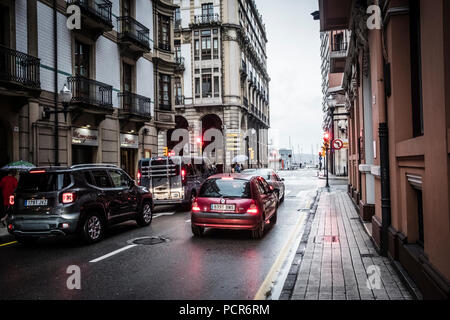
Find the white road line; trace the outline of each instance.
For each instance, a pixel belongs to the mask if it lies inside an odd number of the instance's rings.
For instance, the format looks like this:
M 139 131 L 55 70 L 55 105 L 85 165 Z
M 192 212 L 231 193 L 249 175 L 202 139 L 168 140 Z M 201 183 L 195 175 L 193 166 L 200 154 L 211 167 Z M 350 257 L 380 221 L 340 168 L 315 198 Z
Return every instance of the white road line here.
M 291 190 L 286 190 L 285 192 L 285 196 L 289 195 L 291 192 Z
M 300 191 L 296 196 L 297 198 L 301 197 L 304 193 L 304 191 Z
M 95 263 L 108 258 L 119 253 L 132 248 L 138 245 L 134 244 L 133 245 L 129 245 L 127 246 L 112 252 L 100 257 L 90 261 L 91 263 Z
M 190 223 L 191 222 L 190 218 L 189 220 L 186 220 L 186 223 Z
M 170 216 L 175 214 L 177 212 L 173 211 L 175 212 L 168 212 L 158 213 L 153 216 L 153 218 L 157 218 L 163 216 Z

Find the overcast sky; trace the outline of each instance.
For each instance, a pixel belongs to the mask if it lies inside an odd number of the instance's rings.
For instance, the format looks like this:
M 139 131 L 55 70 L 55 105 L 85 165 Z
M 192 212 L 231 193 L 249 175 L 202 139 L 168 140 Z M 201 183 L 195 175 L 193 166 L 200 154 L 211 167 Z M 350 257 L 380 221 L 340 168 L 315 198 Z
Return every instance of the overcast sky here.
M 269 135 L 274 138 L 274 143 L 280 148 L 289 148 L 289 135 L 296 153 L 299 145 L 303 152 L 311 154 L 311 145 L 313 145 L 315 154 L 321 142 L 322 137 L 321 78 L 320 40 L 319 21 L 314 21 L 310 14 L 318 9 L 318 0 L 256 0 L 256 3 L 265 23 L 268 40 L 267 48 L 268 62 L 268 73 L 271 78 L 270 87 L 270 97 L 271 129 Z

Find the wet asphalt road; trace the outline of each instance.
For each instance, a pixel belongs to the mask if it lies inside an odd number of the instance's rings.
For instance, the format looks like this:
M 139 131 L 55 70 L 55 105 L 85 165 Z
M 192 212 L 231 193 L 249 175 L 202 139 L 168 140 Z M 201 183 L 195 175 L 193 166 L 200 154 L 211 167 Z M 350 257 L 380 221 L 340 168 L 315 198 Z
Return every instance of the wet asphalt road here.
M 277 224 L 273 228 L 268 225 L 264 238 L 258 241 L 252 240 L 248 231 L 237 231 L 207 230 L 205 238 L 194 238 L 190 231 L 190 212 L 178 212 L 172 207 L 157 208 L 153 222 L 150 227 L 140 228 L 133 222 L 128 222 L 109 228 L 106 237 L 102 242 L 89 246 L 84 246 L 70 239 L 53 238 L 40 240 L 36 246 L 26 247 L 16 243 L 0 247 L 0 299 L 194 299 L 225 299 L 242 300 L 253 299 L 279 254 L 305 213 L 297 210 L 307 208 L 310 204 L 317 188 L 324 185 L 324 181 L 317 178 L 315 170 L 304 170 L 288 172 L 281 172 L 280 176 L 286 179 L 287 199 L 279 208 Z M 68 290 L 66 282 L 68 277 L 67 268 L 72 265 L 80 266 L 81 274 L 81 290 Z M 160 237 L 168 239 L 164 243 L 128 247 L 136 237 Z M 91 261 L 124 248 L 126 249 L 96 262 Z

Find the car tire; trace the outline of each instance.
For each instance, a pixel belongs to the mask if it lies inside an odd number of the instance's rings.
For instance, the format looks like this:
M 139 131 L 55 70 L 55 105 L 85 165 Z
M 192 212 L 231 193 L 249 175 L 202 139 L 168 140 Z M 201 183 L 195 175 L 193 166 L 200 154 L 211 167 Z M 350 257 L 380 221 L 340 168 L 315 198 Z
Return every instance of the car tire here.
M 149 226 L 152 222 L 153 218 L 153 210 L 151 202 L 147 201 L 143 203 L 141 211 L 139 212 L 136 220 L 137 224 L 141 227 Z
M 20 236 L 15 236 L 15 240 L 21 244 L 26 246 L 30 246 L 36 244 L 39 239 L 38 237 L 34 237 Z
M 261 239 L 263 236 L 264 235 L 265 223 L 264 221 L 261 221 L 258 225 L 256 229 L 252 230 L 252 239 L 257 240 Z
M 192 224 L 191 227 L 192 232 L 195 237 L 202 237 L 204 234 L 205 228 L 203 227 L 196 226 Z
M 104 232 L 104 224 L 102 219 L 98 213 L 89 213 L 84 220 L 81 231 L 81 237 L 84 243 L 88 244 L 92 244 L 98 242 L 103 238 Z

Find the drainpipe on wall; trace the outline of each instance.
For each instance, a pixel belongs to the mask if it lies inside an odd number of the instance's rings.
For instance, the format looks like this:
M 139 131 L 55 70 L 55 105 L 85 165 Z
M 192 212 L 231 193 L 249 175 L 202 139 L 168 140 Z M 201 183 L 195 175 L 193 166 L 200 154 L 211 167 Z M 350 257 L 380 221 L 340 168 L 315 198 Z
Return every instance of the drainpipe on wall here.
M 54 105 L 55 111 L 58 111 L 58 52 L 57 29 L 57 1 L 53 0 L 53 17 L 54 53 Z M 57 112 L 55 112 L 54 117 L 54 125 L 55 127 L 54 132 L 55 154 L 55 166 L 59 166 L 59 117 Z

